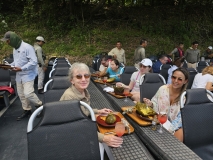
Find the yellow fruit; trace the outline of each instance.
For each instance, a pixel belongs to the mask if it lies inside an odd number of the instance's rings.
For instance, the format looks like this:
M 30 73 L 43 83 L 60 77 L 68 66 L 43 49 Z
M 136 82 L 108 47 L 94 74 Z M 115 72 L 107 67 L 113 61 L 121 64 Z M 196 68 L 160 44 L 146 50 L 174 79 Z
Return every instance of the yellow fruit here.
M 115 123 L 116 119 L 116 116 L 110 113 L 109 113 L 106 118 L 105 122 L 108 124 L 112 124 Z
M 111 78 L 107 79 L 107 82 L 114 82 L 115 80 L 115 78 Z

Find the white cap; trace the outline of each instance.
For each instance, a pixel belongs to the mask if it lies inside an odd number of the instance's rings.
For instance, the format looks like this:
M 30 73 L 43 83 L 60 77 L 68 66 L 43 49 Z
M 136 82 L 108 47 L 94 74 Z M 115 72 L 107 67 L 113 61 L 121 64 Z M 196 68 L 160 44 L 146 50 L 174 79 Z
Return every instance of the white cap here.
M 37 38 L 36 36 L 36 40 L 43 41 L 45 44 L 45 41 L 43 37 L 42 36 L 38 36 Z
M 141 64 L 145 66 L 149 66 L 152 67 L 152 61 L 148 58 L 143 59 L 141 62 L 139 62 L 139 64 L 142 63 Z
M 208 49 L 212 50 L 213 49 L 212 46 L 209 46 Z

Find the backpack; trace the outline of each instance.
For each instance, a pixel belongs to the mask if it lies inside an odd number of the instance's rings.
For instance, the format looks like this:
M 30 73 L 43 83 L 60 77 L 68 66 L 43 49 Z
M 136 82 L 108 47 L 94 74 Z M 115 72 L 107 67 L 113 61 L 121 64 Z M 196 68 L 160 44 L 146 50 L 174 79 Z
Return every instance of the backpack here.
M 108 53 L 104 52 L 100 52 L 102 53 L 98 54 L 93 58 L 92 67 L 95 71 L 99 71 L 99 68 L 101 64 L 101 57 L 104 55 L 108 55 Z

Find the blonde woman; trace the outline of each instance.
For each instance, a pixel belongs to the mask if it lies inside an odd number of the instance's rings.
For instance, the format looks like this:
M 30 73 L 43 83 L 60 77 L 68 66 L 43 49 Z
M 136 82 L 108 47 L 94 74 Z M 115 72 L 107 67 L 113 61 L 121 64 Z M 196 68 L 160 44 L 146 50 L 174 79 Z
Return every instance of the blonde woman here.
M 213 88 L 211 89 L 210 89 L 209 83 L 207 87 L 207 85 L 208 81 L 212 86 L 213 80 L 213 66 L 208 66 L 204 68 L 202 72 L 203 73 L 198 73 L 195 77 L 191 88 L 193 89 L 194 88 L 205 88 L 209 90 L 213 90 Z

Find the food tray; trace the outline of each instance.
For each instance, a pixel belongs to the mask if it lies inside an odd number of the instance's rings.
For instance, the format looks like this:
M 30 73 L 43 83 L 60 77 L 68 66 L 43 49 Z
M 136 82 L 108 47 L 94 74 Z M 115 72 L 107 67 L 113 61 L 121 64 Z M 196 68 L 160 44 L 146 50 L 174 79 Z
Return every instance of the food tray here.
M 135 107 L 132 111 L 134 112 L 130 113 L 126 113 L 128 116 L 141 126 L 148 126 L 152 125 L 152 122 L 151 121 L 147 121 L 142 119 L 137 115 Z M 122 111 L 124 111 L 130 108 L 133 108 L 135 106 L 124 106 L 126 107 L 121 107 Z
M 120 99 L 121 98 L 125 98 L 125 95 L 121 96 L 123 95 L 117 95 L 113 92 L 106 92 L 113 96 Z M 126 97 L 132 97 L 133 96 L 130 92 L 129 95 Z
M 106 82 L 106 85 L 115 85 L 117 83 L 115 82 Z M 105 84 L 102 80 L 96 80 L 98 79 L 94 80 L 94 82 L 98 83 Z
M 14 67 L 9 66 L 11 65 L 0 64 L 0 68 L 7 69 L 13 69 Z
M 109 133 L 115 135 L 117 134 L 115 133 L 114 132 L 114 127 L 105 127 L 101 125 L 100 126 L 97 122 L 98 129 L 100 133 L 105 134 Z M 114 112 L 112 113 L 118 116 L 122 119 L 123 118 L 126 120 L 123 115 L 119 112 Z M 130 133 L 134 132 L 134 129 L 129 123 Z M 128 134 L 128 130 L 126 129 L 124 134 Z M 98 115 L 95 116 L 98 117 Z

